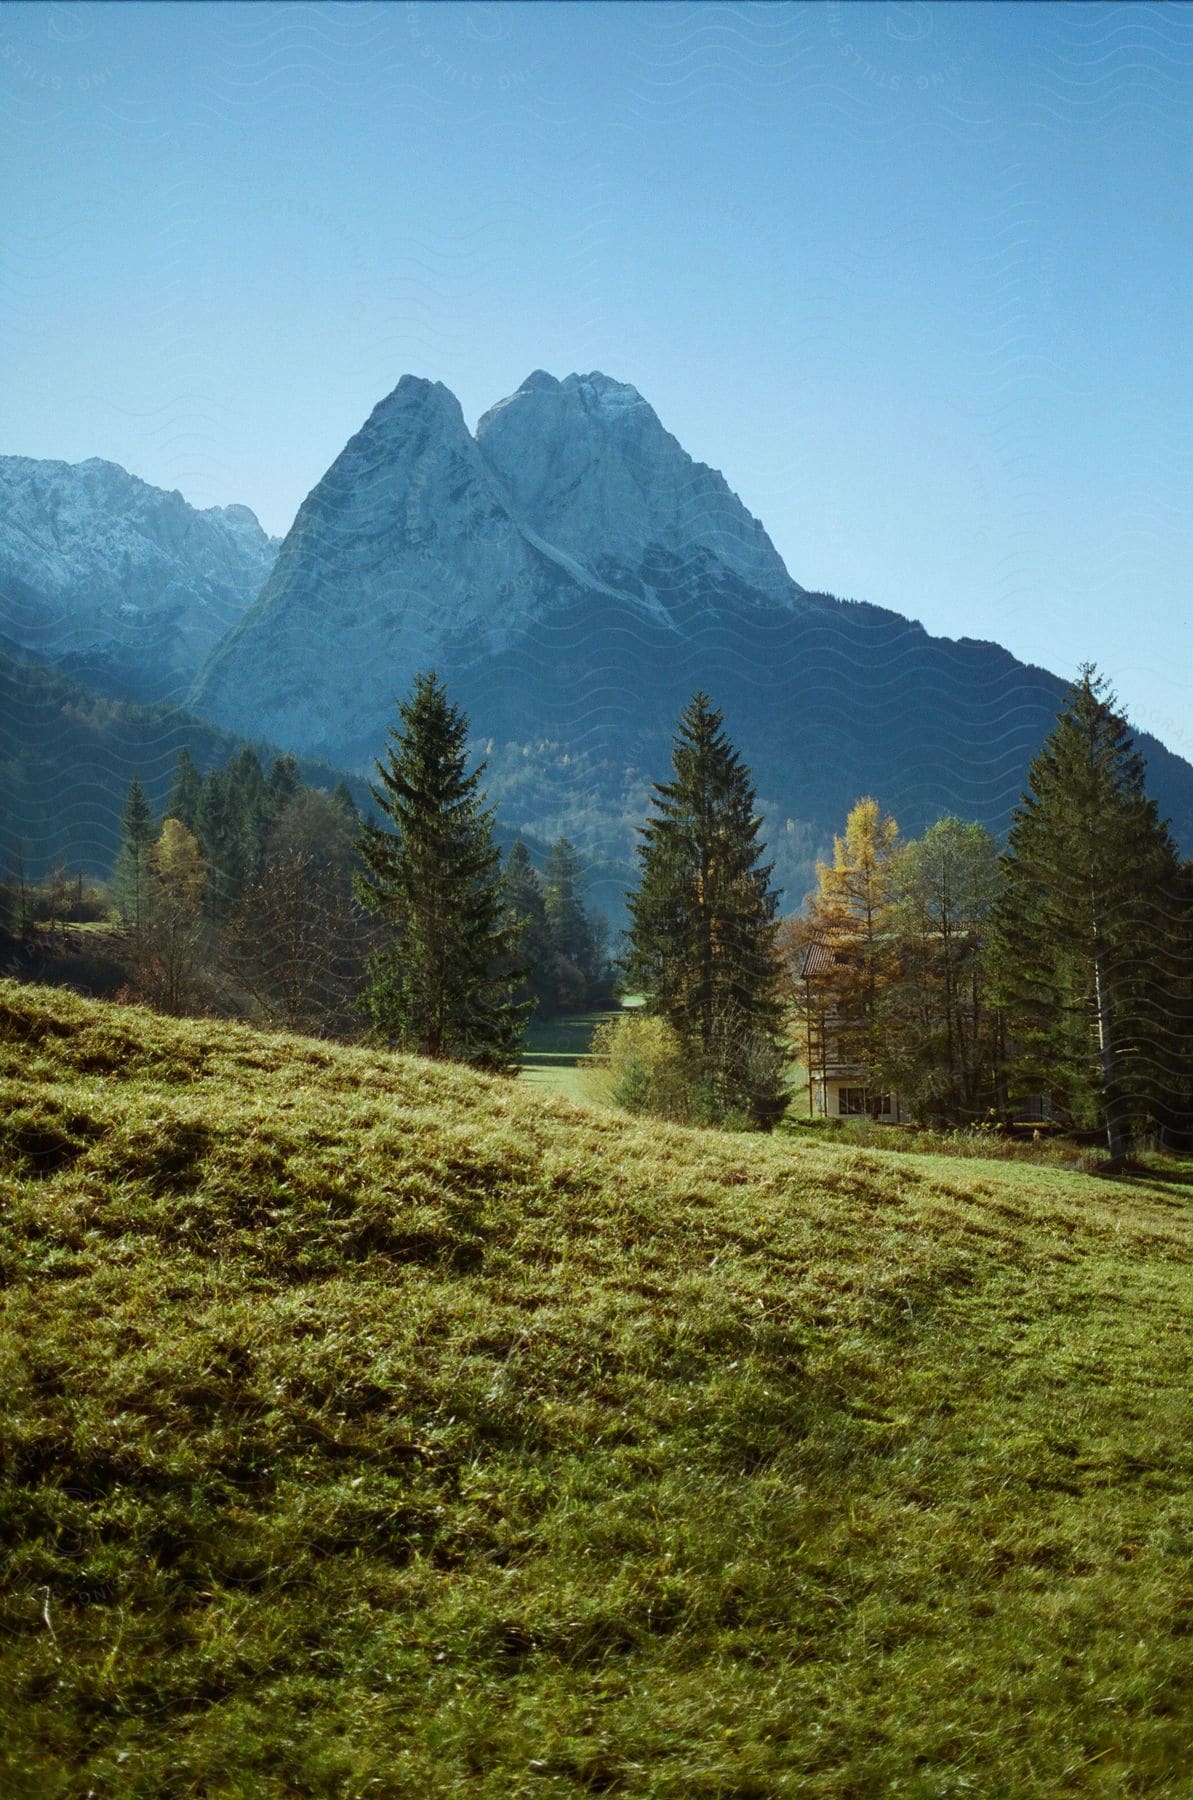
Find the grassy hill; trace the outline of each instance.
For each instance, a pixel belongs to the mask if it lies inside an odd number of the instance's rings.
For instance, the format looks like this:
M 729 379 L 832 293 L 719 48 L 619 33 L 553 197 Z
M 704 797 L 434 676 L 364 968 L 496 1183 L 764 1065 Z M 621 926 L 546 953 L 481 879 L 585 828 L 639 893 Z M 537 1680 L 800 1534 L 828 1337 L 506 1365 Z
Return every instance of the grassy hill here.
M 1193 1207 L 1178 1182 L 1113 1183 L 1078 1174 L 641 1127 L 520 1086 L 412 1061 L 150 1015 L 0 983 L 3 1629 L 0 1633 L 0 1791 L 7 1796 L 550 1796 L 600 1792 L 653 1797 L 1178 1795 L 1193 1792 L 1193 1593 L 1189 1531 Z

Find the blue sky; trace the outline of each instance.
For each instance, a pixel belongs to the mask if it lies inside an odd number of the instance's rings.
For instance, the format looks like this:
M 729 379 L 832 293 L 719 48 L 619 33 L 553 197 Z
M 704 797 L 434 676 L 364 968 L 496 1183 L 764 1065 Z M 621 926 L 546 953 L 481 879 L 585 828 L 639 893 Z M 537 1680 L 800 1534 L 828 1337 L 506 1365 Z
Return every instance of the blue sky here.
M 1089 656 L 1106 668 L 1133 719 L 1193 759 L 1189 627 L 1193 529 L 1193 8 L 1141 5 L 734 4 L 730 5 L 116 5 L 70 2 L 0 8 L 0 203 L 6 226 L 0 260 L 0 451 L 73 460 L 101 454 L 201 505 L 243 500 L 277 533 L 372 406 L 408 370 L 445 381 L 471 420 L 533 370 L 603 370 L 638 386 L 690 453 L 721 468 L 804 584 L 891 606 L 942 634 L 991 638 L 1066 675 Z

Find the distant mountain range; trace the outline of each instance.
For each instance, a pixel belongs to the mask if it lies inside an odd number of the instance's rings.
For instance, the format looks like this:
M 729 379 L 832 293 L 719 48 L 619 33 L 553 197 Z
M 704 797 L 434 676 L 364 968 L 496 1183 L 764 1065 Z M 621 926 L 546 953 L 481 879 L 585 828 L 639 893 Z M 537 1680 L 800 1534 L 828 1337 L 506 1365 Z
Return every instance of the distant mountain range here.
M 209 650 L 188 697 L 191 710 L 220 727 L 355 770 L 368 770 L 416 670 L 435 666 L 468 712 L 504 827 L 546 840 L 565 832 L 609 871 L 598 900 L 615 913 L 652 780 L 666 774 L 673 721 L 698 685 L 709 690 L 757 781 L 777 877 L 795 906 L 853 799 L 870 792 L 912 832 L 949 810 L 1004 830 L 1032 757 L 1051 728 L 1067 682 L 988 643 L 936 638 L 897 613 L 800 588 L 765 533 L 718 472 L 690 458 L 635 389 L 597 373 L 558 380 L 539 370 L 469 431 L 456 398 L 442 385 L 408 376 L 376 408 L 307 498 L 278 553 L 245 508 L 199 513 L 104 464 L 71 471 L 95 498 L 97 525 L 76 530 L 75 584 L 38 577 L 38 556 L 27 548 L 19 580 L 32 592 L 57 593 L 62 637 L 39 642 L 40 654 L 136 659 L 136 636 L 120 625 L 126 603 L 163 622 L 152 678 L 184 670 L 204 640 Z M 157 520 L 151 495 L 178 521 L 174 534 L 145 531 L 158 550 L 174 547 L 176 571 L 156 602 L 147 584 L 125 594 L 118 555 L 131 518 Z M 1143 735 L 1152 791 L 1187 848 L 1193 848 L 1193 767 Z M 89 532 L 100 545 L 102 605 L 81 597 Z M 111 470 L 115 525 L 101 528 L 97 470 Z M 0 529 L 0 587 L 9 606 L 9 535 Z M 210 534 L 227 548 L 218 602 Z M 25 476 L 25 518 L 36 516 L 33 475 Z M 54 541 L 45 524 L 24 528 L 28 542 Z M 247 604 L 255 568 L 261 593 Z
M 184 698 L 205 658 L 258 594 L 272 568 L 278 548 L 244 505 L 195 510 L 178 493 L 153 488 L 112 463 L 94 459 L 78 464 L 0 456 L 0 639 L 66 668 L 100 692 L 142 701 Z

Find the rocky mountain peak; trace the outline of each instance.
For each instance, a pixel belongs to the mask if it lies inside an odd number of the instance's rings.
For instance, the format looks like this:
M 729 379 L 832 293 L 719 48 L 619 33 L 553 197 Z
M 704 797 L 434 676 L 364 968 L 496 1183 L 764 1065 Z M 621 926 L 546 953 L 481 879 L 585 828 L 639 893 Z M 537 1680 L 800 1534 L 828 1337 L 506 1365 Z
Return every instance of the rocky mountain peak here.
M 789 604 L 800 593 L 766 534 L 718 472 L 691 459 L 636 388 L 598 371 L 569 375 L 561 381 L 537 370 L 516 392 L 490 409 L 477 424 L 477 442 L 485 462 L 498 480 L 516 516 L 532 530 L 613 584 L 640 580 L 643 569 L 669 571 L 664 582 L 697 583 L 712 591 L 726 578 L 769 600 Z

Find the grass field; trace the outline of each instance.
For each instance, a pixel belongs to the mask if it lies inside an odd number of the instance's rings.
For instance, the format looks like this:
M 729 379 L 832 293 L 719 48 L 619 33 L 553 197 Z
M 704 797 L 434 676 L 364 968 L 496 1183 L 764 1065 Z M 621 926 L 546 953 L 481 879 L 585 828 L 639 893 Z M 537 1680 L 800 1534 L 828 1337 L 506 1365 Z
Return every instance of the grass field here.
M 525 1084 L 226 1025 L 173 1021 L 0 982 L 0 1320 L 2 1324 L 0 1794 L 31 1800 L 179 1796 L 628 1796 L 745 1800 L 785 1796 L 1184 1796 L 1193 1792 L 1193 1577 L 1190 1408 L 1193 1206 L 1177 1169 L 1118 1183 L 1064 1170 L 687 1131 L 582 1109 Z
M 593 1083 L 582 1062 L 588 1053 L 593 1032 L 598 1025 L 617 1016 L 617 1011 L 597 1011 L 532 1021 L 528 1028 L 520 1078 L 525 1082 L 583 1103 L 591 1099 Z

